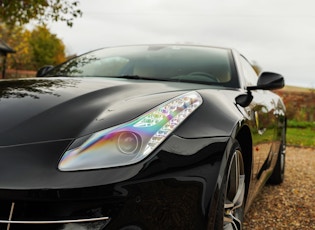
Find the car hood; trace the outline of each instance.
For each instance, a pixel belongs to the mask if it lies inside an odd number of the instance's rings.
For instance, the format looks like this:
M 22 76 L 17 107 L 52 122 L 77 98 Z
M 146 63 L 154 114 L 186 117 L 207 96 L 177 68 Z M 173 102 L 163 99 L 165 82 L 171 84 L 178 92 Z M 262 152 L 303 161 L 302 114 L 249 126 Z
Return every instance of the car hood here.
M 0 112 L 1 116 L 0 123 L 0 146 L 20 145 L 30 143 L 71 139 L 90 134 L 97 131 L 120 124 L 133 119 L 141 114 L 171 98 L 183 93 L 189 90 L 196 89 L 196 85 L 184 83 L 170 83 L 142 81 L 138 80 L 114 79 L 88 78 L 45 78 L 41 79 L 7 80 L 0 81 Z

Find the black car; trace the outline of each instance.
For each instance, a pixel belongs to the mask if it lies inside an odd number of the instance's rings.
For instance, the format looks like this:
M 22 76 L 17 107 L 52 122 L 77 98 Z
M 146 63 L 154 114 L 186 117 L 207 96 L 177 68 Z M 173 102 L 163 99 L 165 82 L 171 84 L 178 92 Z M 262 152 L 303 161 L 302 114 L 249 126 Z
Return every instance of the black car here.
M 266 182 L 277 184 L 283 182 L 285 163 L 286 129 L 285 107 L 280 97 L 270 91 L 285 86 L 282 75 L 265 71 L 258 77 L 250 63 L 234 49 L 176 44 L 172 45 L 143 45 L 105 48 L 82 55 L 53 68 L 45 67 L 38 71 L 36 79 L 0 80 L 0 229 L 79 229 L 119 229 L 123 230 L 168 229 L 241 229 L 244 216 L 255 196 Z

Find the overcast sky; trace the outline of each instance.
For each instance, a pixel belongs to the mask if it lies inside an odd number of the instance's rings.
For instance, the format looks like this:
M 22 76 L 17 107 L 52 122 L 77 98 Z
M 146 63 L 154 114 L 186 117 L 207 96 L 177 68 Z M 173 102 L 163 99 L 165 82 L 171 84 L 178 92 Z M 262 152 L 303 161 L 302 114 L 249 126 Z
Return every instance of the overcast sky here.
M 182 0 L 80 0 L 80 8 L 83 12 L 82 18 L 75 20 L 72 29 L 61 23 L 54 23 L 49 26 L 52 32 L 56 34 L 65 43 L 68 54 L 80 54 L 98 48 L 115 45 L 159 43 L 186 43 L 221 46 L 235 48 L 249 59 L 258 63 L 264 70 L 281 73 L 285 78 L 287 84 L 311 88 L 315 88 L 315 0 L 309 0 Z

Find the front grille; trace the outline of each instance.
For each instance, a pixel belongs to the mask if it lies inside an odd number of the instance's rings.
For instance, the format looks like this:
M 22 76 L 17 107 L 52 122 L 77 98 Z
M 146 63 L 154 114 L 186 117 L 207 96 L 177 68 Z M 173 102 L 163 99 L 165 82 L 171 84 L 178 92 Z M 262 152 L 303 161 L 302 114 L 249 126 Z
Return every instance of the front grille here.
M 83 201 L 81 205 L 72 203 L 67 205 L 60 203 L 38 203 L 34 202 L 30 203 L 20 202 L 14 202 L 0 201 L 0 229 L 3 230 L 38 229 L 58 229 L 62 230 L 75 229 L 89 229 L 102 230 L 109 223 L 110 219 L 109 217 L 103 215 L 102 208 L 96 207 L 87 207 Z

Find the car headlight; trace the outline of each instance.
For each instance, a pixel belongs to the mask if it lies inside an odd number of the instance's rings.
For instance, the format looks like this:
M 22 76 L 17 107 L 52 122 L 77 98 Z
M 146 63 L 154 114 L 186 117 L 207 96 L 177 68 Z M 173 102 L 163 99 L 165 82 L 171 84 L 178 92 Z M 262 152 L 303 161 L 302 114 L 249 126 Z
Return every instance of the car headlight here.
M 59 170 L 64 171 L 72 171 L 94 169 L 113 167 L 133 164 L 142 160 L 147 156 L 165 140 L 188 116 L 202 104 L 202 98 L 198 93 L 193 91 L 179 96 L 165 102 L 135 119 L 120 125 L 97 132 L 90 136 L 77 139 L 64 154 L 61 159 L 58 166 Z

